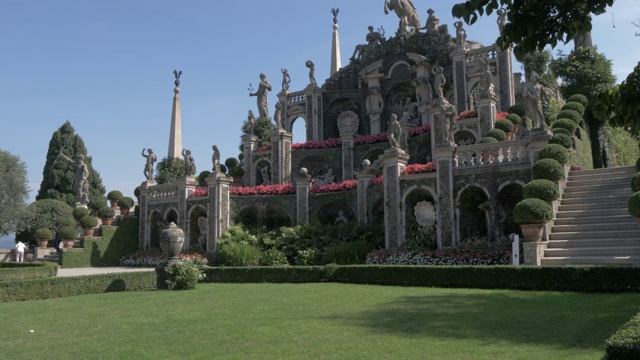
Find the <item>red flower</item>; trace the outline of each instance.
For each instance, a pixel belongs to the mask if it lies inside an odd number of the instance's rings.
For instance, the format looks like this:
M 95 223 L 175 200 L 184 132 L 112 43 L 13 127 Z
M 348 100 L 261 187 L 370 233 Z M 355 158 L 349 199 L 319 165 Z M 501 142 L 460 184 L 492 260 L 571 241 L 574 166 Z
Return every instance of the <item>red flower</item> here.
M 408 165 L 405 169 L 404 173 L 405 175 L 416 174 L 434 172 L 436 171 L 436 166 L 433 162 L 429 162 L 426 164 L 414 164 Z

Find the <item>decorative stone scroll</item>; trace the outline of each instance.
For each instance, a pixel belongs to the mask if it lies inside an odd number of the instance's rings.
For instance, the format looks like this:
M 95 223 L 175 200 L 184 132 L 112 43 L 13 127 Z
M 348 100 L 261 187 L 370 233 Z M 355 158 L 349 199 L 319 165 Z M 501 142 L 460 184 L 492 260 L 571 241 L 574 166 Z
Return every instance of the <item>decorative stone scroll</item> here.
M 358 116 L 355 112 L 351 111 L 345 111 L 340 114 L 337 120 L 339 130 L 341 135 L 344 134 L 356 134 L 359 126 L 359 120 Z

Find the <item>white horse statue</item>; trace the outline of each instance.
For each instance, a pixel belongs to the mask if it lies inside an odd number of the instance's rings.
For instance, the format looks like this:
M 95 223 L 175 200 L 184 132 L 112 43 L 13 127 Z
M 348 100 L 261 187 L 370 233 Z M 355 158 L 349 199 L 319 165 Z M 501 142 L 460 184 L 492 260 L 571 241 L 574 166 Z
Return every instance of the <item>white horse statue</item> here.
M 417 10 L 410 0 L 385 0 L 385 5 L 384 10 L 385 14 L 388 14 L 390 10 L 395 11 L 396 15 L 400 18 L 400 24 L 406 24 L 410 27 L 412 27 L 414 32 L 418 32 L 421 26 Z

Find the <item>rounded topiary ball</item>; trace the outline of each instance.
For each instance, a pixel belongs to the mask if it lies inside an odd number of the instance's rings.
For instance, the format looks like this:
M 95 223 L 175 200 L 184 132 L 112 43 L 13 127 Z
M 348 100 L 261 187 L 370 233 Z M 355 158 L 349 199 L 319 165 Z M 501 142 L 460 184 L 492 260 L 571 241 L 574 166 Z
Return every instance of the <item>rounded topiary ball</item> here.
M 129 208 L 133 207 L 134 203 L 134 200 L 130 197 L 123 197 L 119 199 L 118 202 L 119 207 L 124 208 Z
M 552 128 L 551 130 L 555 136 L 555 134 L 564 134 L 568 136 L 571 136 L 570 131 L 564 128 Z
M 640 158 L 638 158 L 636 162 L 636 163 L 635 167 L 636 171 L 640 171 Z
M 585 108 L 581 103 L 577 102 L 567 102 L 562 108 L 561 110 L 573 110 L 577 112 L 582 116 L 584 115 Z
M 575 95 L 571 95 L 567 100 L 567 102 L 578 102 L 586 108 L 588 105 L 588 100 L 586 96 L 581 94 L 573 94 Z
M 534 164 L 531 169 L 532 178 L 537 180 L 538 179 L 545 179 L 557 182 L 564 177 L 564 169 L 562 165 L 556 160 L 552 159 L 542 159 L 537 161 Z
M 485 137 L 492 137 L 499 141 L 505 141 L 506 139 L 506 134 L 503 130 L 497 129 L 494 128 L 486 133 Z
M 480 139 L 478 143 L 480 144 L 491 143 L 496 143 L 499 141 L 492 137 L 485 137 L 481 139 Z
M 631 182 L 631 189 L 633 193 L 640 191 L 640 172 L 638 172 L 632 177 Z
M 640 192 L 635 192 L 628 201 L 628 210 L 631 215 L 635 217 L 640 217 Z
M 523 196 L 525 199 L 530 198 L 535 198 L 546 201 L 551 201 L 559 199 L 560 195 L 558 185 L 552 181 L 545 179 L 539 179 L 537 180 L 533 180 L 526 185 L 523 190 Z
M 569 161 L 569 156 L 567 150 L 563 146 L 556 144 L 548 144 L 541 149 L 538 154 L 538 160 L 543 159 L 553 159 L 557 161 L 561 164 L 565 164 Z
M 570 134 L 568 135 L 573 135 L 575 132 L 577 128 L 577 123 L 569 119 L 564 118 L 560 118 L 554 122 L 552 126 L 552 131 L 557 128 L 561 128 L 566 129 Z
M 520 125 L 523 123 L 522 119 L 519 115 L 514 113 L 511 113 L 506 116 L 506 119 L 510 120 L 514 125 Z
M 514 105 L 508 108 L 507 111 L 510 114 L 516 114 L 520 116 L 521 118 L 525 116 L 525 110 L 523 106 L 518 104 L 519 105 Z
M 502 120 L 497 120 L 494 125 L 495 128 L 503 131 L 506 133 L 512 132 L 514 128 L 514 125 L 510 120 L 506 119 L 500 119 Z
M 574 110 L 563 110 L 555 117 L 558 119 L 562 119 L 564 118 L 572 120 L 575 124 L 578 124 L 582 119 L 582 115 L 576 111 Z
M 81 207 L 77 207 L 72 210 L 72 215 L 74 219 L 79 220 L 83 217 L 90 214 L 87 208 Z
M 113 208 L 105 206 L 105 207 L 100 208 L 97 213 L 98 217 L 105 219 L 106 218 L 113 218 L 115 215 L 115 211 Z
M 92 199 L 88 205 L 92 210 L 96 211 L 103 207 L 107 205 L 107 201 L 103 198 L 102 197 L 98 198 Z
M 558 133 L 553 135 L 551 139 L 549 141 L 550 144 L 557 144 L 562 146 L 566 148 L 567 149 L 573 148 L 573 140 L 571 136 L 564 134 Z
M 516 204 L 513 211 L 513 221 L 519 224 L 538 224 L 545 223 L 551 220 L 553 213 L 551 206 L 545 201 L 535 198 L 529 198 L 523 200 Z
M 56 219 L 55 224 L 56 222 L 56 226 L 64 227 L 67 226 L 75 227 L 77 224 L 77 223 L 76 219 L 67 217 L 63 217 Z
M 97 220 L 94 216 L 88 215 L 80 219 L 80 226 L 83 228 L 88 228 L 95 227 L 98 225 L 98 221 Z
M 59 235 L 61 239 L 66 239 L 64 240 L 71 239 L 76 239 L 78 236 L 78 232 L 75 227 L 66 226 L 62 227 L 58 234 Z
M 236 167 L 239 166 L 239 160 L 236 158 L 230 157 L 225 160 L 225 162 L 224 162 L 228 169 L 231 169 Z
M 107 195 L 107 199 L 113 201 L 117 201 L 123 196 L 122 192 L 121 192 L 117 190 L 112 190 L 114 191 L 110 191 Z
M 39 228 L 35 230 L 34 234 L 34 238 L 40 240 L 52 240 L 53 238 L 53 234 L 51 230 L 47 228 Z

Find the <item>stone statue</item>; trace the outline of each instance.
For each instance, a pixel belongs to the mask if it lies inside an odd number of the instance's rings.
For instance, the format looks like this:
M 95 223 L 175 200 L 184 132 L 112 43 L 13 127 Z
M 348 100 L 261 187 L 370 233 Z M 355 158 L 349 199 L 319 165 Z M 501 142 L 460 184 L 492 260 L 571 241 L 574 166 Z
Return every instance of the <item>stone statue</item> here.
M 426 78 L 421 78 L 414 81 L 413 84 L 415 88 L 416 93 L 416 97 L 418 104 L 424 104 L 430 102 L 433 98 L 433 89 L 431 85 Z
M 213 166 L 213 167 L 212 171 L 218 174 L 216 175 L 221 174 L 220 161 L 220 152 L 216 144 L 212 146 L 213 152 L 212 160 Z
M 408 26 L 412 28 L 412 32 L 417 32 L 421 28 L 418 12 L 415 7 L 410 0 L 385 0 L 384 13 L 388 14 L 390 10 L 395 12 L 398 17 L 399 17 L 400 21 L 399 33 L 403 33 L 407 31 L 406 28 Z M 405 28 L 404 30 L 400 29 L 404 26 Z
M 246 129 L 249 135 L 254 135 L 255 128 L 256 124 L 256 120 L 252 111 L 253 110 L 249 110 L 248 113 L 246 124 Z
M 275 106 L 274 120 L 276 125 L 277 129 L 281 129 L 283 128 L 282 123 L 282 104 L 279 102 L 277 102 Z
M 396 114 L 392 114 L 389 120 L 389 124 L 387 134 L 388 140 L 392 148 L 400 149 L 401 147 L 398 141 L 401 135 L 401 127 Z
M 80 154 L 76 155 L 75 162 L 65 155 L 63 154 L 61 149 L 59 156 L 71 163 L 74 168 L 74 193 L 78 200 L 75 206 L 81 206 L 86 207 L 89 202 L 89 182 L 88 184 L 89 171 L 88 167 L 84 162 L 84 155 Z
M 491 71 L 490 62 L 487 56 L 480 58 L 481 67 L 481 80 L 482 88 L 486 91 L 493 91 L 494 86 L 493 83 Z
M 262 185 L 271 185 L 271 176 L 269 170 L 269 166 L 268 164 L 260 168 L 261 175 L 263 180 Z
M 532 120 L 533 128 L 543 128 L 545 124 L 544 119 L 544 115 L 542 101 L 542 97 L 544 93 L 544 87 L 538 83 L 539 77 L 535 71 L 532 71 L 530 75 L 530 84 L 523 90 L 523 103 L 526 116 Z
M 372 115 L 381 114 L 384 106 L 384 101 L 382 96 L 379 91 L 379 87 L 372 87 L 368 96 L 365 103 L 365 107 L 367 112 L 367 115 L 371 116 Z
M 421 29 L 425 29 L 427 30 L 427 34 L 436 34 L 436 36 L 439 32 L 439 19 L 436 14 L 434 10 L 430 8 L 430 9 L 427 10 L 428 16 L 425 27 Z
M 199 233 L 197 240 L 197 245 L 200 249 L 204 250 L 204 245 L 205 247 L 207 237 L 208 229 L 208 224 L 207 217 L 202 216 L 197 219 L 197 222 Z
M 497 12 L 498 17 L 497 22 L 499 29 L 500 36 L 502 34 L 504 27 L 506 23 L 507 11 L 503 8 L 497 10 Z
M 349 110 L 343 112 L 339 115 L 337 120 L 339 132 L 341 136 L 347 134 L 356 134 L 358 130 L 359 124 L 359 120 L 358 115 L 354 112 Z
M 342 210 L 340 210 L 337 217 L 334 222 L 335 225 L 340 225 L 348 223 L 349 220 L 344 216 L 344 211 Z
M 414 100 L 410 97 L 406 97 L 404 104 L 403 111 L 403 118 L 405 113 L 409 114 L 408 115 L 409 122 L 413 122 L 417 117 L 417 113 L 418 103 L 412 101 Z
M 428 201 L 422 201 L 418 202 L 414 208 L 414 214 L 416 221 L 423 231 L 423 232 L 428 230 L 434 226 L 437 219 L 437 215 L 436 210 L 432 203 Z
M 261 81 L 258 90 L 254 93 L 250 93 L 249 96 L 257 96 L 257 104 L 259 112 L 260 117 L 269 117 L 268 104 L 268 91 L 271 91 L 272 87 L 270 83 L 268 82 L 264 73 L 261 73 L 260 76 Z
M 188 149 L 183 149 L 182 151 L 182 155 L 184 158 L 185 166 L 184 164 L 185 171 L 185 175 L 188 176 L 193 176 L 195 171 L 195 165 L 193 156 L 191 155 L 191 151 Z
M 324 174 L 317 176 L 314 180 L 315 185 L 320 186 L 327 185 L 335 182 L 335 175 L 332 168 L 329 168 Z
M 462 21 L 458 21 L 454 23 L 454 25 L 456 29 L 456 46 L 459 48 L 465 48 L 466 41 L 467 37 L 466 31 L 463 27 L 463 23 Z
M 434 76 L 434 97 L 438 97 L 439 98 L 444 99 L 443 90 L 444 92 L 444 86 L 446 82 L 446 79 L 443 73 L 444 71 L 443 67 L 438 66 L 431 69 L 431 72 Z
M 316 84 L 315 73 L 315 67 L 314 63 L 311 60 L 307 60 L 305 64 L 306 67 L 309 68 L 309 78 L 310 84 Z
M 282 83 L 282 91 L 288 92 L 289 90 L 289 85 L 291 80 L 287 69 L 286 68 L 282 68 L 281 71 L 283 76 Z
M 453 133 L 455 129 L 456 125 L 455 118 L 457 114 L 455 105 L 450 104 L 448 101 L 444 100 L 439 106 L 441 112 L 441 116 L 443 120 L 443 140 L 445 143 L 448 142 L 452 144 L 454 143 L 454 138 Z
M 148 181 L 154 181 L 153 177 L 154 175 L 154 164 L 157 160 L 157 156 L 154 154 L 152 149 L 151 148 L 147 149 L 143 148 L 142 151 L 142 156 L 146 158 L 146 164 L 143 173 Z M 149 155 L 145 155 L 145 150 L 147 150 L 148 154 Z
M 354 52 L 350 60 L 354 60 L 355 59 L 360 60 L 365 57 L 373 53 L 376 47 L 380 44 L 384 43 L 385 39 L 383 35 L 376 31 L 374 31 L 374 27 L 370 25 L 368 28 L 369 32 L 366 36 L 367 44 L 360 44 L 355 46 Z

